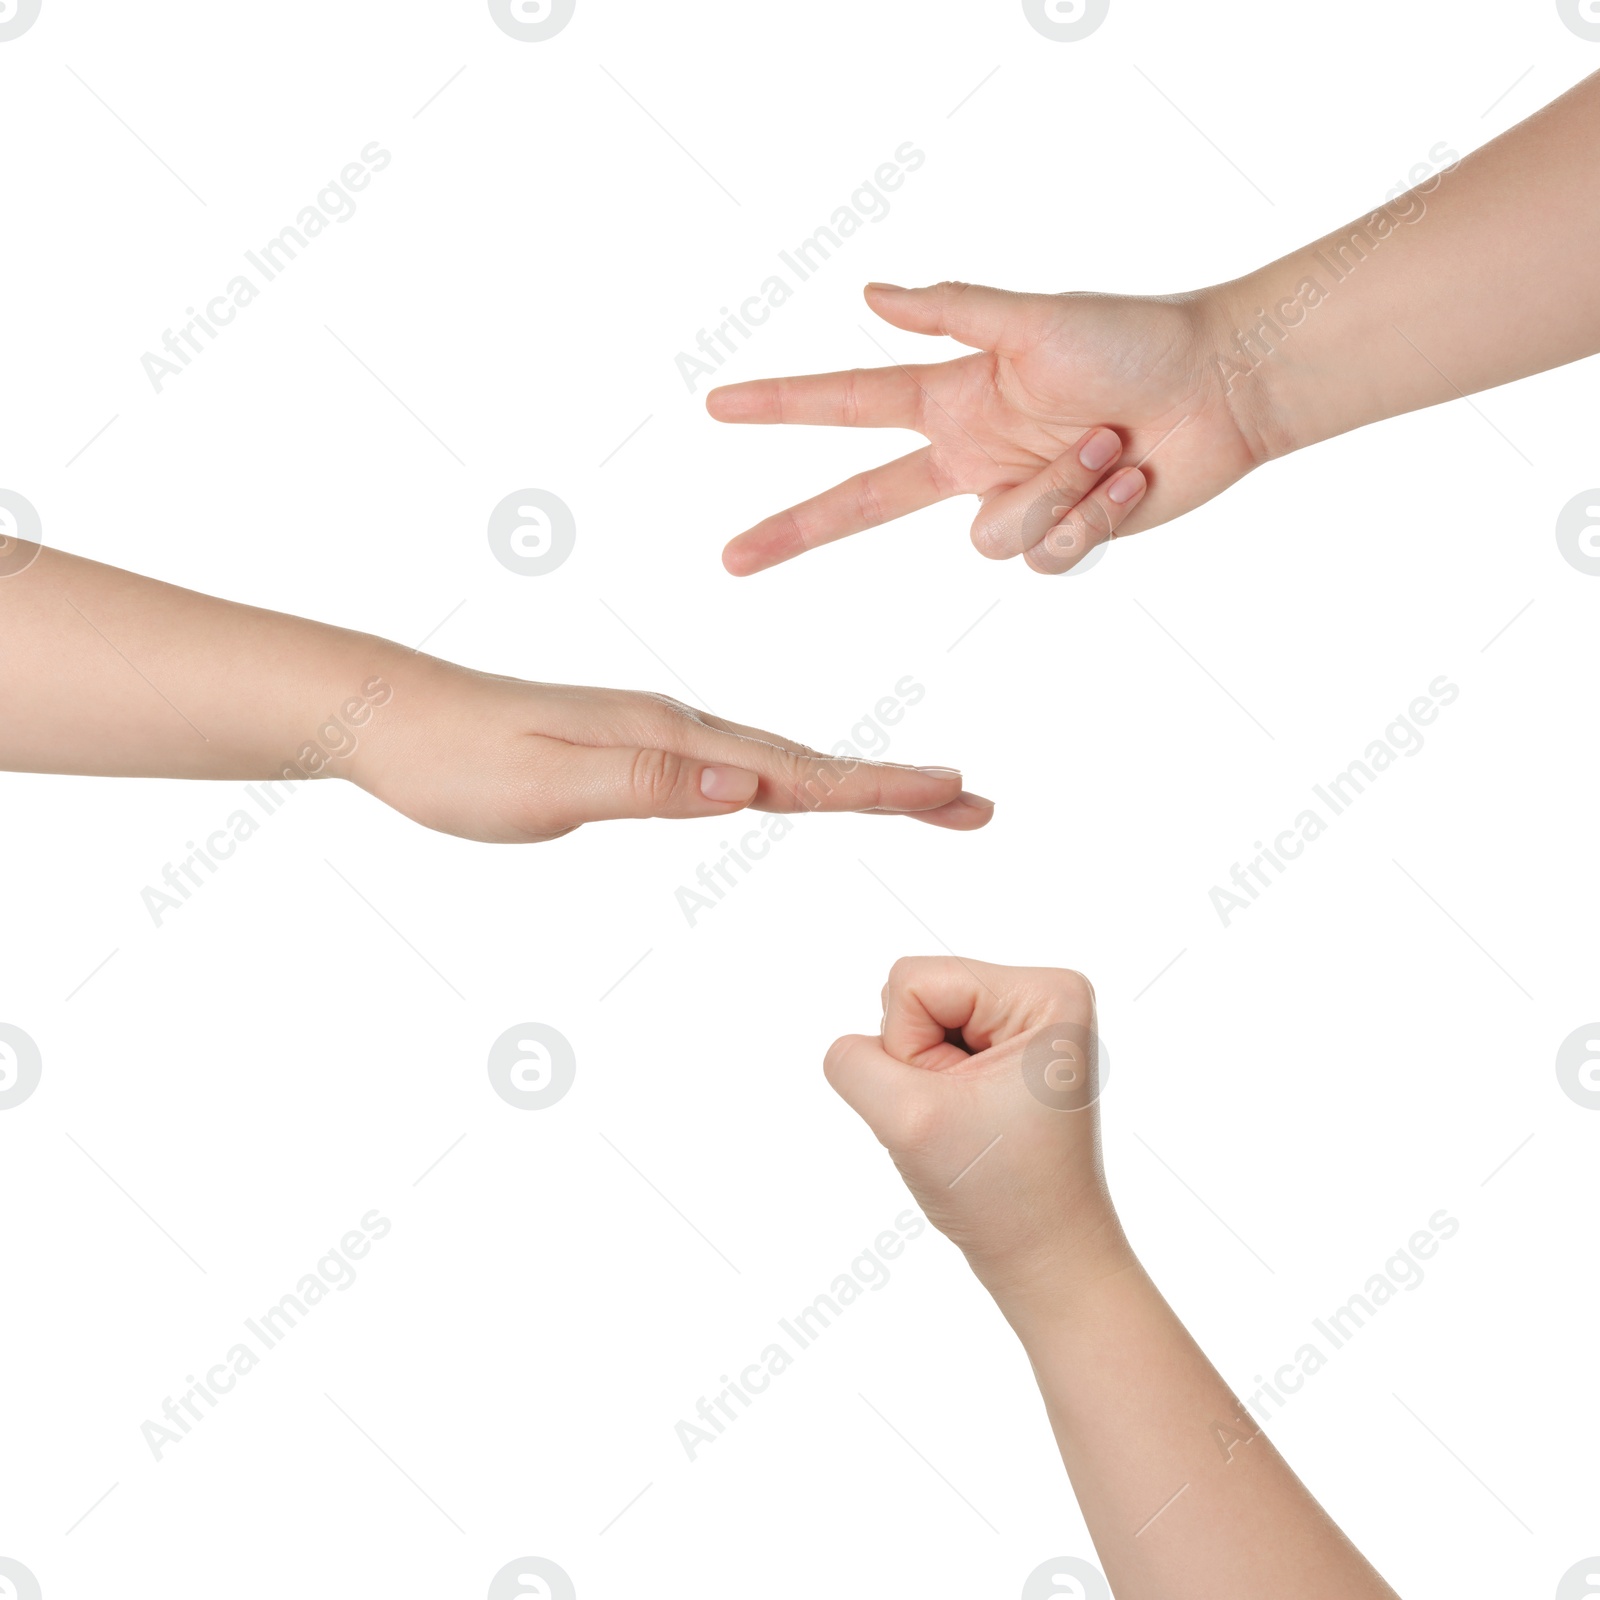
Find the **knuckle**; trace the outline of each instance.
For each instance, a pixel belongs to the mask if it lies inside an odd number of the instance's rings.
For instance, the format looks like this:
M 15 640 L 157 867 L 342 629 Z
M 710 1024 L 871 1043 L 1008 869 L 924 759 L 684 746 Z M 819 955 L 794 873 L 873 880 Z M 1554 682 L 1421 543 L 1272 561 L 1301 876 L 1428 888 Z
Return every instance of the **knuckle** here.
M 550 842 L 575 831 L 581 824 L 581 819 L 572 819 L 569 810 L 560 806 L 557 796 L 535 793 L 525 797 L 507 818 L 507 823 L 519 842 L 532 843 Z
M 676 797 L 683 787 L 688 765 L 684 758 L 672 752 L 646 748 L 635 752 L 630 773 L 630 782 L 636 798 L 645 806 L 652 809 L 660 808 Z
M 841 1036 L 830 1045 L 824 1056 L 823 1069 L 826 1081 L 837 1090 L 841 1083 L 851 1047 L 851 1036 Z
M 1055 969 L 1049 974 L 1051 985 L 1056 994 L 1065 999 L 1076 1009 L 1082 1011 L 1092 1011 L 1095 1005 L 1095 993 L 1092 983 L 1083 973 L 1074 969 Z
M 1049 491 L 1061 496 L 1071 495 L 1073 499 L 1061 508 L 1064 512 L 1083 492 L 1087 482 L 1092 482 L 1092 475 L 1081 464 L 1075 454 L 1069 453 L 1052 462 L 1046 480 Z
M 853 369 L 846 374 L 841 397 L 841 420 L 845 426 L 857 426 L 861 410 L 861 397 L 860 388 L 862 375 L 860 369 Z
M 541 828 L 528 834 L 526 842 L 538 844 L 543 843 L 550 843 L 565 837 L 577 831 L 581 824 L 573 823 L 565 826 Z
M 574 814 L 569 784 L 559 763 L 529 776 L 508 783 L 499 813 L 505 827 L 520 842 L 545 842 L 573 831 L 584 819 Z
M 783 766 L 783 781 L 788 789 L 795 811 L 814 811 L 823 809 L 839 790 L 848 775 L 848 769 L 844 763 L 831 759 L 785 751 Z
M 1018 520 L 1018 533 L 1020 549 L 1032 549 L 1047 537 L 1070 509 L 1070 503 L 1063 503 L 1063 497 L 1055 491 L 1048 490 L 1034 496 L 1021 511 Z
M 1109 537 L 1112 531 L 1112 517 L 1108 504 L 1098 497 L 1084 502 L 1076 514 L 1080 516 L 1086 531 L 1091 536 L 1098 535 L 1094 542 L 1098 542 Z
M 1106 508 L 1097 501 L 1091 500 L 1076 506 L 1047 532 L 1037 548 L 1041 557 L 1052 564 L 1039 570 L 1063 570 L 1087 554 L 1090 550 L 1110 537 L 1111 523 Z
M 891 967 L 885 993 L 902 993 L 915 986 L 919 979 L 937 976 L 954 964 L 949 957 L 908 956 L 897 959 Z
M 915 976 L 924 959 L 915 957 L 900 957 L 891 966 L 885 988 L 885 996 L 901 991 L 914 981 Z
M 1063 522 L 1052 528 L 1027 554 L 1028 563 L 1035 571 L 1048 575 L 1058 575 L 1068 569 L 1086 550 L 1086 544 L 1076 527 Z
M 1049 557 L 1058 563 L 1067 563 L 1086 553 L 1089 545 L 1088 529 L 1083 518 L 1076 516 L 1068 516 L 1052 527 L 1041 543 L 1041 554 Z
M 867 527 L 876 527 L 888 519 L 885 508 L 870 474 L 862 476 L 857 482 L 856 505 L 859 520 Z
M 635 697 L 642 715 L 637 724 L 644 738 L 671 740 L 679 735 L 685 723 L 698 721 L 700 714 L 686 704 L 669 695 L 652 691 L 643 691 Z
M 811 529 L 817 525 L 816 510 L 814 503 L 808 502 L 782 514 L 787 523 L 787 531 L 803 549 L 812 549 L 816 541 L 812 537 Z
M 929 1153 L 938 1142 L 942 1120 L 937 1106 L 924 1099 L 919 1098 L 896 1106 L 885 1128 L 883 1142 L 892 1150 L 915 1156 Z
M 644 697 L 657 711 L 675 721 L 697 718 L 699 714 L 696 709 L 670 695 L 649 690 Z

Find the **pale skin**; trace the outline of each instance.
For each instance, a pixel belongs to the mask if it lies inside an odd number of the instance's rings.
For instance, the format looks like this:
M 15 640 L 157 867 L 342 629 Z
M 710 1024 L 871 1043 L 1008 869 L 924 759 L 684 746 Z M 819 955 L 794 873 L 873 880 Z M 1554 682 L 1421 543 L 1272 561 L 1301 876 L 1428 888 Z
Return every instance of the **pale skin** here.
M 1185 294 L 1146 298 L 1097 293 L 1023 294 L 951 281 L 916 290 L 874 283 L 865 292 L 874 313 L 902 330 L 953 338 L 976 352 L 943 362 L 748 381 L 710 391 L 706 407 L 717 420 L 903 429 L 922 433 L 926 446 L 761 521 L 728 543 L 723 564 L 743 576 L 959 494 L 980 498 L 970 537 L 980 553 L 1052 574 L 1066 571 L 1100 543 L 1181 517 L 1263 463 L 1354 428 L 1516 380 L 1600 352 L 1600 96 L 1598 73 L 1496 140 L 1368 216 L 1237 280 Z
M 0 770 L 89 775 L 212 779 L 345 778 L 427 827 L 485 842 L 539 842 L 562 836 L 586 822 L 617 818 L 722 816 L 741 811 L 882 811 L 961 831 L 981 827 L 992 817 L 992 803 L 963 789 L 958 771 L 826 758 L 791 740 L 696 710 L 662 695 L 531 682 L 474 671 L 370 635 L 214 598 L 17 539 L 0 534 Z
M 1088 980 L 1069 970 L 1001 967 L 954 957 L 896 962 L 884 991 L 880 1033 L 840 1037 L 824 1061 L 828 1080 L 883 1144 L 928 1219 L 956 1243 L 1021 1340 L 1036 1376 L 1059 1448 L 1108 1581 L 1120 1600 L 1397 1600 L 1393 1591 L 1321 1508 L 1228 1388 L 1144 1271 L 1125 1237 L 1107 1187 L 1099 1146 L 1096 1007 Z

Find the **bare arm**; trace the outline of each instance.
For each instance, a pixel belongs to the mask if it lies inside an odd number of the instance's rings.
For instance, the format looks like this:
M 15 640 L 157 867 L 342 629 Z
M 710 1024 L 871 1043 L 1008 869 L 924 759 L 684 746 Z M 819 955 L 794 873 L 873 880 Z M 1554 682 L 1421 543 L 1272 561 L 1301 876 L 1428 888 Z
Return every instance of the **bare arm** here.
M 1266 461 L 1366 423 L 1459 397 L 1600 352 L 1600 74 L 1464 160 L 1317 242 L 1230 283 L 1168 296 L 1018 292 L 950 282 L 915 289 L 868 285 L 869 306 L 895 328 L 956 339 L 972 353 L 928 364 L 756 380 L 711 390 L 706 406 L 718 420 L 747 424 L 798 423 L 916 431 L 927 445 L 758 522 L 727 545 L 724 565 L 743 576 L 959 494 L 980 497 L 970 537 L 987 558 L 1021 558 L 1040 574 L 1064 573 L 1099 544 L 1184 516 Z
M 1221 356 L 1240 393 L 1241 369 L 1271 352 L 1255 371 L 1263 391 L 1243 404 L 1272 455 L 1303 447 L 1358 426 L 1523 378 L 1600 352 L 1600 79 L 1596 74 L 1483 148 L 1367 216 L 1217 291 L 1223 333 L 1233 328 Z
M 376 637 L 221 600 L 11 538 L 0 548 L 0 770 L 217 779 L 346 777 L 425 826 L 495 843 L 553 839 L 588 821 L 615 818 L 725 816 L 749 807 L 774 812 L 866 810 L 909 814 L 949 829 L 981 828 L 992 815 L 991 803 L 962 790 L 959 772 L 821 756 L 794 741 L 699 711 L 661 695 L 531 682 L 472 671 Z
M 1394 1600 L 1394 1594 L 1323 1510 L 1228 1388 L 1137 1261 L 1088 1287 L 1059 1283 L 1060 1301 L 1005 1309 L 1029 1354 L 1066 1469 L 1114 1592 L 1128 1600 L 1182 1593 L 1196 1600 L 1265 1600 L 1291 1594 L 1311 1600 Z
M 213 598 L 43 547 L 27 568 L 0 581 L 0 677 L 7 687 L 0 715 L 0 767 L 16 771 L 222 779 L 276 777 L 346 700 L 361 697 L 364 685 L 395 667 L 396 647 L 381 639 Z
M 883 1142 L 928 1218 L 957 1244 L 1018 1334 L 1032 1363 L 1061 1453 L 1107 1576 L 1121 1600 L 1395 1600 L 1394 1592 L 1348 1541 L 1240 1405 L 1148 1278 L 1125 1238 L 1105 1183 L 1098 1132 L 1098 1038 L 1092 989 L 1077 973 L 940 958 L 897 962 L 885 991 L 882 1035 L 842 1037 L 826 1058 L 828 1078 Z

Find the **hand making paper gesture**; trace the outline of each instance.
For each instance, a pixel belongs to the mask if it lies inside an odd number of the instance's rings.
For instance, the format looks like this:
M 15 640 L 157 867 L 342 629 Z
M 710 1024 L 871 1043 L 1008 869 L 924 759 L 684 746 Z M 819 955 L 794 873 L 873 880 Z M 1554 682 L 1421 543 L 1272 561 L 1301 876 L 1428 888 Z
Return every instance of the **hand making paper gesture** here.
M 217 599 L 11 537 L 0 534 L 0 770 L 88 775 L 289 781 L 344 777 L 424 826 L 488 843 L 543 842 L 600 819 L 721 817 L 743 810 L 897 813 L 957 831 L 983 827 L 993 816 L 992 802 L 964 791 L 959 772 L 826 756 L 778 735 L 720 718 L 658 694 L 533 682 L 472 670 L 371 635 Z

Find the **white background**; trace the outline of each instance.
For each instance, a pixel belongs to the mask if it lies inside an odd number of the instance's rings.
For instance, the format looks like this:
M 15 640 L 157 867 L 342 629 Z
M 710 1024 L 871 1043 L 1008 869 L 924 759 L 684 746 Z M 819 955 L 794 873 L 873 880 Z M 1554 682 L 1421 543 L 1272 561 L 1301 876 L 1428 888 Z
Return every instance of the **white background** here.
M 1 1017 L 39 1042 L 43 1084 L 0 1122 L 0 1551 L 34 1571 L 46 1595 L 484 1594 L 496 1569 L 529 1553 L 561 1563 L 582 1595 L 1014 1594 L 1042 1560 L 1091 1553 L 1020 1351 L 952 1247 L 929 1234 L 692 1465 L 673 1430 L 907 1205 L 892 1166 L 819 1072 L 835 1033 L 871 1027 L 891 960 L 922 951 L 1082 967 L 1096 982 L 1113 1073 L 1103 1105 L 1110 1179 L 1136 1247 L 1225 1376 L 1247 1395 L 1441 1207 L 1461 1231 L 1271 1425 L 1291 1463 L 1403 1595 L 1547 1594 L 1596 1539 L 1595 1150 L 1600 1118 L 1560 1092 L 1557 1045 L 1596 1014 L 1594 644 L 1600 586 L 1559 557 L 1557 511 L 1597 480 L 1594 362 L 1322 445 L 1061 581 L 977 557 L 955 502 L 743 583 L 721 572 L 719 546 L 754 519 L 910 445 L 885 436 L 718 427 L 673 362 L 907 139 L 927 162 L 722 370 L 726 378 L 877 363 L 864 280 L 1172 292 L 1235 275 L 1377 204 L 1439 140 L 1466 152 L 1600 65 L 1549 4 L 1301 7 L 1122 0 L 1088 41 L 1050 43 L 1013 4 L 580 4 L 559 38 L 518 44 L 476 5 L 45 5 L 38 24 L 0 49 L 4 484 L 40 508 L 46 542 L 203 590 L 388 634 L 501 673 L 661 690 L 828 745 L 910 673 L 927 692 L 893 732 L 892 759 L 957 764 L 1000 808 L 972 837 L 872 817 L 811 817 L 692 929 L 673 899 L 730 834 L 722 822 L 601 824 L 546 848 L 494 849 L 424 832 L 342 784 L 306 788 L 160 929 L 139 892 L 241 804 L 239 786 L 5 776 Z M 393 1222 L 349 1291 L 332 1295 L 159 1465 L 139 1430 L 373 1207 Z M 1443 673 L 1460 699 L 1261 900 L 1224 930 L 1207 894 Z M 374 139 L 390 168 L 160 396 L 139 360 Z M 551 576 L 514 577 L 489 552 L 488 511 L 524 485 L 558 493 L 577 515 L 577 552 Z M 558 1027 L 578 1052 L 577 1086 L 550 1111 L 513 1110 L 488 1085 L 490 1042 L 525 1020 Z M 931 342 L 872 325 L 897 359 L 931 359 Z

